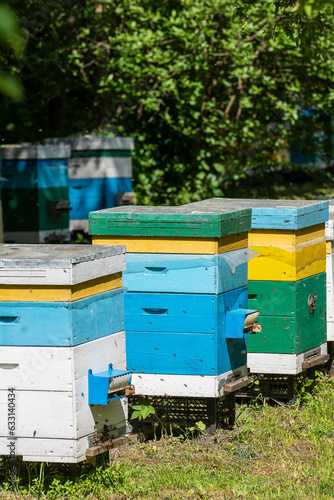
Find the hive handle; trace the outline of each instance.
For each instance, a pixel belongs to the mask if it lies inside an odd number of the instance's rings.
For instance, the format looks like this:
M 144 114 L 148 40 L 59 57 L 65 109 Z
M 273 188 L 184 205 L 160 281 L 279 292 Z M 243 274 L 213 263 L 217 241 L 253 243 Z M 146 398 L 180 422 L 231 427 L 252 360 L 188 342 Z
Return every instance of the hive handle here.
M 143 311 L 148 314 L 153 315 L 162 315 L 166 313 L 167 313 L 168 309 L 160 308 L 142 308 Z

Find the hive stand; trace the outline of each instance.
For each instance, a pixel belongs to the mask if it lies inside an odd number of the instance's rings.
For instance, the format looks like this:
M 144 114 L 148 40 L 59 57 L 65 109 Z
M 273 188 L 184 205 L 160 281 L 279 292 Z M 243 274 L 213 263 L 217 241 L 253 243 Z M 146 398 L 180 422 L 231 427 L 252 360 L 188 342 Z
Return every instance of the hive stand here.
M 247 264 L 249 257 L 247 246 L 247 233 L 250 227 L 250 210 L 225 210 L 218 213 L 214 210 L 193 211 L 187 207 L 140 207 L 136 206 L 101 210 L 90 214 L 90 231 L 94 244 L 127 244 L 127 269 L 124 276 L 127 292 L 125 296 L 125 317 L 128 369 L 132 371 L 136 394 L 152 397 L 160 408 L 170 408 L 166 415 L 171 421 L 184 413 L 184 404 L 196 411 L 196 404 L 207 409 L 203 417 L 212 430 L 220 420 L 219 413 L 226 395 L 249 382 L 246 364 L 247 356 L 244 329 L 245 318 L 252 312 L 247 310 Z
M 70 146 L 44 146 L 36 145 L 16 146 L 0 147 L 3 168 L 2 173 L 4 180 L 2 188 L 4 228 L 4 241 L 10 243 L 42 243 L 63 242 L 69 240 L 69 216 L 68 169 L 68 159 L 70 155 Z
M 133 199 L 132 186 L 132 162 L 131 153 L 134 148 L 134 139 L 127 137 L 106 138 L 102 137 L 79 137 L 71 138 L 44 139 L 46 144 L 65 144 L 71 146 L 71 157 L 69 161 L 69 194 L 71 207 L 70 218 L 70 231 L 81 230 L 88 232 L 88 212 L 123 204 L 124 193 L 132 194 L 131 199 Z
M 86 452 L 95 442 L 125 435 L 129 432 L 127 420 L 128 407 L 126 398 L 116 398 L 110 383 L 110 363 L 114 369 L 125 371 L 126 364 L 122 275 L 125 265 L 125 248 L 84 245 L 1 245 L 0 250 L 0 377 L 0 455 L 9 455 L 8 442 L 14 442 L 15 454 L 28 461 L 64 462 L 76 463 L 86 459 Z M 95 390 L 95 379 L 103 381 L 101 377 L 105 379 L 104 392 Z M 9 428 L 9 394 L 15 403 L 10 413 L 14 428 Z M 90 389 L 88 385 L 89 372 L 91 378 Z

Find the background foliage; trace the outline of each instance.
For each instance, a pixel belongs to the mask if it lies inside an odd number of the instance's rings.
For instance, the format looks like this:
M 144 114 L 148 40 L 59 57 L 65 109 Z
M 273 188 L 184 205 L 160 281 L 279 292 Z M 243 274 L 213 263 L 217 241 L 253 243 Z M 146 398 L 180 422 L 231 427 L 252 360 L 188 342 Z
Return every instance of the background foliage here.
M 329 114 L 333 105 L 334 54 L 333 13 L 332 3 L 325 1 L 304 1 L 297 4 L 288 0 L 247 1 L 213 0 L 171 0 L 164 2 L 153 0 L 79 0 L 28 0 L 24 2 L 13 0 L 12 5 L 22 22 L 27 38 L 25 58 L 18 61 L 10 54 L 0 54 L 0 63 L 11 73 L 19 73 L 25 89 L 26 98 L 19 105 L 3 99 L 0 120 L 3 142 L 34 141 L 44 137 L 91 133 L 136 136 L 136 151 L 134 173 L 139 202 L 146 204 L 178 204 L 213 196 L 228 195 L 245 177 L 257 172 L 274 171 L 283 163 L 279 151 L 290 143 L 300 144 L 301 128 L 298 121 L 298 111 L 310 106 Z M 308 146 L 312 143 L 307 135 L 302 141 Z M 317 122 L 317 112 L 312 121 Z

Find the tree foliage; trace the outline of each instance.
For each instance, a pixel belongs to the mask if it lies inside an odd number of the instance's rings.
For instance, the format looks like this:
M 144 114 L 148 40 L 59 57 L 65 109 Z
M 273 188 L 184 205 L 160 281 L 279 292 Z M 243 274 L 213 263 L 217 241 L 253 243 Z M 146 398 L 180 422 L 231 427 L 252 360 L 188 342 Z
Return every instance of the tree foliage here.
M 4 104 L 1 120 L 6 132 L 3 136 L 6 141 L 35 140 L 46 136 L 74 134 L 92 132 L 136 136 L 135 174 L 136 188 L 140 203 L 176 204 L 229 193 L 229 189 L 250 171 L 277 167 L 279 159 L 278 151 L 293 134 L 298 117 L 298 110 L 311 105 L 324 112 L 331 110 L 333 103 L 334 54 L 333 13 L 328 8 L 314 18 L 292 12 L 294 3 L 289 0 L 268 0 L 264 3 L 259 0 L 171 0 L 164 2 L 153 0 L 108 0 L 80 1 L 30 0 L 24 3 L 13 0 L 28 34 L 27 56 L 20 66 L 20 74 L 26 88 L 26 100 L 19 106 Z

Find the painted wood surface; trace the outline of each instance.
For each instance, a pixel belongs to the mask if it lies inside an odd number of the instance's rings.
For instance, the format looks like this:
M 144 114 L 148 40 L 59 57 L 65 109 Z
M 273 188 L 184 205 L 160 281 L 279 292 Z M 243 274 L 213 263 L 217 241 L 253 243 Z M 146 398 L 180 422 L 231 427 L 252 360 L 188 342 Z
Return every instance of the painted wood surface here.
M 131 292 L 125 293 L 125 328 L 127 332 L 174 332 L 210 334 L 215 333 L 225 335 L 225 326 L 226 312 L 244 307 L 247 303 L 247 286 L 218 295 L 204 294 L 141 293 Z
M 318 224 L 318 225 L 305 228 L 294 231 L 292 230 L 259 229 L 252 229 L 249 233 L 248 237 L 250 246 L 255 245 L 270 245 L 274 246 L 287 245 L 296 245 L 309 242 L 312 240 L 316 240 L 320 238 L 325 239 L 325 224 Z
M 71 154 L 71 149 L 69 145 L 62 144 L 60 145 L 50 145 L 45 146 L 39 145 L 33 145 L 21 146 L 19 145 L 3 147 L 0 148 L 0 155 L 3 160 L 32 160 L 36 159 L 40 160 L 49 159 L 69 158 Z
M 45 189 L 55 187 L 68 187 L 68 170 L 67 159 L 48 159 L 46 160 L 9 160 L 3 161 L 3 176 L 7 179 L 3 187 L 5 190 L 18 189 L 29 189 L 33 188 L 40 189 Z
M 326 243 L 326 254 L 330 254 L 334 253 L 334 239 L 333 239 L 328 240 L 327 238 Z
M 259 309 L 260 313 L 258 323 L 263 325 L 262 332 L 255 335 L 249 335 L 247 344 L 248 352 L 267 353 L 297 354 L 316 347 L 326 341 L 326 272 L 295 282 L 248 281 L 248 291 L 249 295 L 248 308 Z M 313 293 L 317 296 L 315 310 L 310 314 L 308 307 L 308 297 Z
M 102 178 L 75 178 L 73 179 L 69 179 L 69 196 L 72 209 L 70 213 L 70 220 L 75 219 L 88 219 L 89 212 L 103 208 L 107 206 L 115 206 L 114 194 L 120 192 L 128 192 L 132 191 L 132 183 L 131 178 L 116 178 L 112 179 Z
M 186 397 L 216 398 L 224 395 L 224 386 L 234 377 L 242 377 L 247 375 L 247 368 L 246 365 L 232 371 L 232 370 L 222 374 L 210 376 L 190 375 L 182 375 L 182 378 L 178 375 L 163 374 L 133 373 L 132 378 L 132 382 L 136 389 L 137 395 L 150 396 L 163 396 Z
M 326 255 L 326 278 L 327 276 L 326 285 L 326 292 L 327 308 L 326 312 L 327 318 L 327 341 L 334 341 L 334 261 L 333 263 L 334 258 L 334 254 L 331 253 Z
M 64 302 L 0 302 L 0 345 L 33 346 L 70 346 L 82 344 L 124 330 L 124 305 L 123 288 L 68 303 Z
M 89 227 L 88 218 L 86 219 L 71 219 L 70 217 L 69 223 L 69 227 L 70 231 L 83 231 L 87 233 L 89 232 Z
M 70 233 L 68 228 L 63 228 L 61 229 L 54 229 L 39 231 L 7 231 L 4 235 L 4 241 L 8 243 L 23 244 L 29 243 L 32 244 L 36 244 L 40 243 L 47 244 L 50 240 L 53 241 L 57 240 L 65 242 L 70 241 Z
M 247 285 L 247 250 L 239 250 L 217 255 L 148 254 L 126 253 L 127 269 L 123 275 L 124 285 L 130 292 L 195 293 L 202 294 L 218 294 Z M 242 255 L 246 261 L 242 263 Z M 235 261 L 236 268 L 232 267 Z
M 73 286 L 103 277 L 119 273 L 125 269 L 125 247 L 119 246 L 68 245 L 16 245 L 6 244 L 0 246 L 0 285 L 39 285 L 44 287 L 58 285 Z M 92 282 L 86 286 L 94 285 Z M 79 290 L 79 286 L 74 290 Z
M 22 391 L 49 391 L 72 392 L 76 390 L 77 380 L 82 377 L 87 377 L 88 370 L 93 368 L 95 372 L 104 371 L 111 362 L 116 369 L 125 369 L 126 364 L 125 343 L 125 331 L 73 347 L 36 347 L 0 346 L 0 389 L 4 390 L 10 386 Z M 87 394 L 87 388 L 84 392 Z
M 221 237 L 250 230 L 251 210 L 231 210 L 226 209 L 218 211 L 200 211 L 189 209 L 188 206 L 167 207 L 124 206 L 93 212 L 89 214 L 90 226 L 90 234 L 95 235 L 134 236 L 183 237 Z
M 252 208 L 252 229 L 271 229 L 296 230 L 326 222 L 329 217 L 329 209 L 328 201 L 289 200 L 265 200 L 243 199 L 217 198 L 189 204 L 188 206 L 199 210 L 206 208 L 211 208 L 216 210 L 229 208 L 239 210 L 243 208 Z
M 68 223 L 69 217 L 68 212 L 55 213 L 50 211 L 50 201 L 55 200 L 68 200 L 68 187 L 55 187 L 43 189 L 21 189 L 3 190 L 4 232 L 25 232 L 64 229 L 68 229 Z M 15 218 L 12 216 L 15 211 Z
M 248 353 L 247 363 L 251 373 L 277 374 L 288 375 L 295 375 L 300 373 L 303 371 L 302 366 L 303 361 L 310 356 L 316 354 L 327 354 L 327 343 L 323 343 L 315 349 L 311 349 L 299 354 L 284 354 L 262 353 Z
M 132 161 L 131 157 L 114 157 L 110 156 L 106 157 L 97 156 L 95 157 L 85 157 L 87 158 L 79 157 L 71 158 L 69 161 L 68 177 L 72 179 L 82 179 L 105 178 L 132 178 Z
M 62 144 L 70 146 L 72 151 L 111 150 L 134 150 L 134 139 L 130 137 L 116 137 L 112 138 L 102 137 L 75 137 L 73 138 L 50 138 L 44 139 L 44 144 L 57 145 Z
M 99 245 L 126 245 L 127 253 L 137 253 L 152 254 L 156 253 L 163 254 L 199 254 L 210 255 L 228 252 L 235 250 L 247 248 L 248 240 L 247 233 L 243 232 L 228 236 L 219 238 L 188 238 L 176 237 L 171 238 L 161 237 L 137 237 L 127 236 L 123 237 L 111 236 L 92 236 L 92 243 Z
M 70 287 L 62 286 L 54 287 L 56 286 L 27 285 L 23 286 L 17 285 L 0 285 L 0 296 L 2 302 L 11 301 L 18 302 L 22 301 L 47 302 L 69 302 L 89 297 L 122 287 L 122 272 L 114 275 L 106 276 Z
M 8 400 L 8 387 L 14 387 L 16 400 L 17 446 L 16 454 L 25 456 L 27 460 L 39 460 L 42 456 L 44 461 L 63 461 L 76 462 L 83 459 L 86 448 L 92 444 L 94 432 L 103 430 L 105 425 L 116 430 L 110 432 L 117 437 L 126 425 L 128 410 L 127 400 L 112 401 L 106 406 L 88 406 L 88 370 L 92 368 L 94 372 L 104 371 L 111 362 L 116 369 L 125 369 L 126 364 L 125 351 L 125 331 L 74 347 L 57 347 L 53 348 L 37 347 L 0 347 L 0 430 L 0 441 L 7 441 L 4 432 L 7 428 Z M 8 454 L 8 450 L 2 451 L 2 454 Z M 85 444 L 79 446 L 81 439 Z
M 117 426 L 125 428 L 127 409 L 121 401 L 112 401 L 105 407 L 90 407 L 86 405 L 75 410 L 74 397 L 72 393 L 52 391 L 25 391 L 15 390 L 16 412 L 16 434 L 18 446 L 17 454 L 28 455 L 30 451 L 19 448 L 21 440 L 27 438 L 34 439 L 36 443 L 43 439 L 57 439 L 66 440 L 76 439 L 86 436 L 91 437 L 91 443 L 95 430 L 102 431 L 104 426 Z M 0 440 L 6 441 L 8 427 L 8 390 L 0 390 L 0 408 L 1 430 Z M 83 415 L 79 415 L 81 411 L 85 411 Z M 49 461 L 47 456 L 44 461 Z M 37 454 L 41 455 L 42 450 Z
M 126 337 L 127 366 L 129 370 L 142 374 L 143 373 L 179 375 L 218 375 L 245 365 L 247 361 L 245 340 L 227 340 L 216 333 L 211 334 L 174 332 L 142 332 L 127 330 Z
M 326 241 L 320 241 L 313 244 L 287 245 L 277 246 L 257 245 L 250 245 L 251 249 L 259 254 L 259 257 L 249 262 L 248 271 L 248 280 L 255 280 L 280 281 L 297 281 L 319 273 L 325 272 L 326 268 Z

